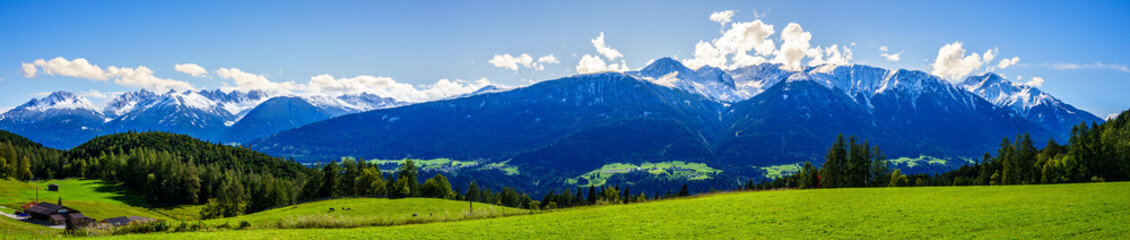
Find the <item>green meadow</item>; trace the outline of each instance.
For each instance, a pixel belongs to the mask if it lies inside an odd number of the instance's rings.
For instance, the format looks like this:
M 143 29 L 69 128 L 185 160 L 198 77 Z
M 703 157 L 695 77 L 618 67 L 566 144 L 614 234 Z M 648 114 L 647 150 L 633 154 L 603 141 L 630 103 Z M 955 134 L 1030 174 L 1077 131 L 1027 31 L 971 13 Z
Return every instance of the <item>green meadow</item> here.
M 174 206 L 155 208 L 150 208 L 141 196 L 133 193 L 120 184 L 102 180 L 84 179 L 67 179 L 65 180 L 49 180 L 33 182 L 27 182 L 8 180 L 0 180 L 0 210 L 6 213 L 12 213 L 16 211 L 22 211 L 21 206 L 36 199 L 36 187 L 40 188 L 38 194 L 39 200 L 43 202 L 58 203 L 61 198 L 63 205 L 79 210 L 85 215 L 99 220 L 107 218 L 123 216 L 139 216 L 162 219 L 195 219 L 199 211 L 199 206 Z M 53 183 L 60 184 L 59 191 L 47 191 L 47 185 Z
M 605 164 L 601 168 L 583 174 L 575 178 L 567 179 L 567 183 L 577 185 L 581 187 L 594 186 L 603 186 L 610 177 L 616 174 L 628 173 L 635 171 L 646 171 L 651 174 L 656 175 L 663 175 L 675 178 L 680 178 L 692 180 L 698 180 L 710 178 L 709 174 L 721 171 L 710 167 L 703 163 L 690 163 L 679 161 L 668 162 L 632 164 L 618 163 Z M 583 179 L 587 181 L 579 181 Z
M 884 188 L 794 190 L 725 193 L 635 204 L 594 206 L 544 212 L 537 214 L 453 222 L 339 229 L 287 229 L 147 234 L 113 236 L 106 239 L 457 239 L 746 239 L 779 238 L 895 239 L 946 238 L 1021 239 L 1128 239 L 1130 235 L 1130 182 L 1004 186 Z M 275 213 L 278 218 L 288 217 L 282 211 Z

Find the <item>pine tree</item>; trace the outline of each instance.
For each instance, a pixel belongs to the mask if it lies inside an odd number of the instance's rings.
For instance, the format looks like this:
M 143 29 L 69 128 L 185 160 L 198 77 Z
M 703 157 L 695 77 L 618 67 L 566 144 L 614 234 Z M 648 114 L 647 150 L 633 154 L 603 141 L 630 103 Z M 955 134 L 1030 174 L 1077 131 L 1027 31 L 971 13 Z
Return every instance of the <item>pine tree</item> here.
M 679 197 L 685 197 L 690 195 L 689 190 L 686 184 L 683 184 L 678 194 Z
M 589 187 L 587 198 L 588 204 L 595 204 L 597 200 L 597 194 L 595 189 L 593 185 L 590 185 L 590 189 Z

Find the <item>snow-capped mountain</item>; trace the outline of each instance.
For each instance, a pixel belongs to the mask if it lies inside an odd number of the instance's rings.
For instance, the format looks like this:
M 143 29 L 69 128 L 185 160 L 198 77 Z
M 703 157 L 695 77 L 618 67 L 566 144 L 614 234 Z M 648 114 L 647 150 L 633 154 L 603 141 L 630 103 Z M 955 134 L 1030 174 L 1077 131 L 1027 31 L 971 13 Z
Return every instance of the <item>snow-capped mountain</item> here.
M 60 91 L 39 99 L 32 99 L 26 103 L 16 107 L 0 116 L 0 119 L 11 119 L 15 121 L 36 121 L 57 116 L 70 115 L 78 115 L 94 117 L 100 117 L 102 114 L 98 108 L 86 98 L 70 92 Z
M 713 67 L 705 66 L 697 70 L 689 69 L 676 60 L 669 58 L 662 58 L 645 67 L 639 71 L 627 73 L 628 75 L 643 79 L 659 85 L 679 89 L 685 91 L 702 95 L 716 101 L 725 102 L 735 102 L 747 99 L 756 93 L 744 88 L 738 88 L 733 78 L 723 70 Z
M 1071 127 L 1082 122 L 1102 122 L 1103 120 L 1088 112 L 1080 110 L 1034 87 L 1026 85 L 1013 83 L 997 74 L 986 73 L 981 75 L 967 77 L 962 84 L 965 89 L 978 95 L 998 106 L 1009 108 L 1016 114 L 1044 127 L 1064 139 L 1070 134 Z
M 30 137 L 49 146 L 59 148 L 70 148 L 98 135 L 129 131 L 162 131 L 185 134 L 202 139 L 229 142 L 246 140 L 264 136 L 299 125 L 351 113 L 402 106 L 408 103 L 371 94 L 355 94 L 336 96 L 314 96 L 290 97 L 301 103 L 290 101 L 263 107 L 272 111 L 262 110 L 251 120 L 243 121 L 244 117 L 272 98 L 262 91 L 247 91 L 193 90 L 156 93 L 146 90 L 139 90 L 122 93 L 100 106 L 77 94 L 61 91 L 40 99 L 35 99 L 0 115 L 0 128 Z M 239 122 L 243 122 L 241 129 L 253 128 L 266 119 L 271 119 L 272 125 L 256 131 L 247 131 L 234 135 L 228 129 Z M 284 109 L 300 109 L 295 111 L 278 111 Z M 313 106 L 313 111 L 301 106 Z M 239 135 L 238 139 L 228 137 Z
M 310 104 L 322 110 L 333 117 L 354 113 L 380 109 L 391 108 L 406 105 L 409 103 L 389 98 L 367 93 L 361 93 L 359 94 L 348 94 L 339 96 L 315 95 L 311 95 L 301 96 L 300 98 Z
M 104 119 L 102 114 L 97 107 L 84 97 L 70 92 L 60 91 L 39 99 L 32 99 L 28 102 L 0 115 L 0 128 L 17 134 L 30 137 L 39 142 L 49 146 L 72 146 L 98 135 L 102 130 Z

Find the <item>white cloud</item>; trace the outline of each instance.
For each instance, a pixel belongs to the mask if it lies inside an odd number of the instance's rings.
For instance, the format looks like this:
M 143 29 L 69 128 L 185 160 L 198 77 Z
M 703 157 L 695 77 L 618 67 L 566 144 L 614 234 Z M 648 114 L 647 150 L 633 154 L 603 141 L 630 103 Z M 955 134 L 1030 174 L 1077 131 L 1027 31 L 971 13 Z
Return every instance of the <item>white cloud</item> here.
M 606 45 L 604 38 L 604 34 L 602 31 L 597 38 L 591 40 L 592 44 L 596 49 L 598 53 L 602 55 L 610 61 L 614 60 L 623 56 L 619 51 L 610 47 Z
M 30 63 L 22 63 L 22 71 L 24 76 L 28 78 L 36 78 L 40 68 L 44 74 L 53 76 L 58 75 L 98 81 L 107 81 L 112 79 L 115 84 L 132 87 L 143 88 L 159 91 L 196 89 L 187 82 L 170 79 L 159 78 L 154 76 L 153 71 L 144 66 L 139 66 L 135 68 L 130 68 L 111 66 L 105 69 L 90 63 L 85 58 L 78 58 L 71 60 L 59 57 L 50 60 L 38 59 Z
M 344 94 L 368 93 L 410 102 L 420 102 L 431 101 L 472 92 L 491 84 L 486 78 L 473 81 L 441 79 L 434 84 L 414 86 L 410 84 L 400 83 L 390 77 L 378 77 L 363 75 L 351 78 L 335 78 L 327 74 L 312 77 L 308 84 L 308 93 L 337 95 Z
M 91 89 L 87 91 L 79 93 L 79 95 L 80 95 L 87 98 L 100 99 L 106 99 L 111 97 L 115 94 L 109 94 L 103 93 L 100 91 L 96 89 Z
M 57 57 L 48 61 L 39 58 L 31 63 L 24 63 L 22 64 L 25 77 L 33 78 L 37 76 L 35 67 L 41 68 L 46 75 L 57 75 L 103 81 L 108 80 L 108 76 L 103 69 L 95 65 L 91 64 L 84 58 L 78 58 L 69 61 L 61 57 Z
M 884 57 L 887 61 L 896 62 L 900 60 L 900 55 L 904 52 L 902 51 L 892 54 L 888 52 L 889 48 L 886 46 L 880 46 L 879 49 L 881 53 L 880 56 Z
M 598 56 L 596 56 L 585 54 L 581 59 L 576 67 L 576 71 L 580 74 L 585 74 L 603 72 L 609 71 L 620 72 L 627 71 L 629 70 L 622 60 L 620 63 L 614 63 L 608 64 L 602 59 Z
M 707 65 L 725 68 L 734 68 L 758 64 L 766 61 L 765 56 L 772 55 L 776 47 L 774 43 L 769 37 L 776 32 L 773 27 L 758 20 L 751 22 L 744 22 L 732 23 L 728 30 L 723 31 L 722 36 L 709 42 L 700 41 L 695 47 L 694 58 L 682 61 L 688 67 L 696 69 Z M 735 64 L 731 65 L 726 64 L 732 60 Z M 749 51 L 755 51 L 754 55 L 750 55 Z
M 621 72 L 630 70 L 623 59 L 618 63 L 611 62 L 618 58 L 622 58 L 623 56 L 618 50 L 608 47 L 604 40 L 604 34 L 602 31 L 598 37 L 591 40 L 595 49 L 601 55 L 593 55 L 585 54 L 579 61 L 575 68 L 578 74 L 585 74 L 610 71 Z M 608 61 L 601 59 L 600 56 L 604 56 Z
M 811 33 L 803 31 L 802 27 L 799 24 L 791 23 L 782 30 L 780 38 L 782 42 L 781 48 L 777 52 L 774 62 L 783 64 L 782 68 L 788 70 L 797 71 L 803 69 L 801 62 L 806 55 L 809 55 L 810 44 L 809 42 L 812 38 Z
M 557 58 L 552 54 L 540 57 L 536 60 L 528 54 L 524 53 L 516 57 L 509 54 L 494 55 L 493 58 L 488 61 L 488 63 L 496 67 L 517 71 L 520 66 L 540 71 L 545 69 L 545 64 L 549 64 L 558 63 Z
M 953 81 L 957 81 L 975 71 L 979 69 L 993 59 L 996 55 L 995 50 L 991 49 L 986 51 L 983 55 L 977 53 L 973 53 L 965 56 L 966 50 L 962 48 L 963 43 L 958 41 L 951 44 L 947 44 L 940 48 L 937 56 L 933 64 L 931 65 L 933 69 L 931 73 Z
M 231 80 L 235 83 L 235 87 L 224 87 L 223 90 L 260 90 L 266 92 L 271 95 L 275 95 L 291 93 L 296 89 L 302 88 L 302 86 L 291 81 L 283 82 L 272 82 L 263 75 L 259 74 L 254 74 L 245 72 L 237 68 L 221 68 L 214 73 L 221 78 Z
M 1105 120 L 1107 121 L 1111 121 L 1115 119 L 1121 115 L 1121 113 L 1119 112 L 1115 113 L 1111 113 L 1106 116 Z M 10 111 L 10 108 L 9 109 Z
M 27 78 L 33 78 L 37 77 L 37 72 L 38 72 L 37 68 L 34 64 L 30 63 L 21 63 L 22 68 L 21 71 L 24 77 Z
M 1130 66 L 1124 65 L 1104 64 L 1100 62 L 1098 62 L 1091 64 L 1063 64 L 1065 63 L 1057 64 L 1052 64 L 1051 68 L 1058 70 L 1066 70 L 1089 69 L 1108 69 L 1126 72 L 1130 73 Z
M 1033 87 L 1040 87 L 1044 83 L 1044 79 L 1041 77 L 1031 77 L 1031 80 L 1024 84 Z
M 812 58 L 807 65 L 812 66 L 817 66 L 826 64 L 837 65 L 849 65 L 853 52 L 847 46 L 843 46 L 842 48 L 835 44 L 831 46 L 823 49 L 818 46 L 809 50 L 809 54 L 808 56 Z
M 114 83 L 119 85 L 139 88 L 150 89 L 160 92 L 172 90 L 196 90 L 193 86 L 187 82 L 170 79 L 157 78 L 153 74 L 154 72 L 146 67 L 140 65 L 136 68 L 119 68 L 111 65 L 107 70 L 109 74 L 115 77 Z
M 733 10 L 724 10 L 726 11 L 714 12 L 709 16 L 710 21 L 717 22 L 723 26 L 727 23 L 731 22 L 731 20 L 734 15 L 735 11 Z
M 10 106 L 6 107 L 0 107 L 0 114 L 5 113 L 6 113 L 11 110 L 15 108 L 14 106 Z
M 1019 58 L 1018 57 L 1014 57 L 1010 59 L 1003 59 L 997 64 L 996 69 L 1004 69 L 1011 66 L 1016 64 L 1019 60 Z
M 205 77 L 207 73 L 206 69 L 196 64 L 192 63 L 188 63 L 186 64 L 175 64 L 174 69 L 179 72 L 185 73 L 195 77 Z

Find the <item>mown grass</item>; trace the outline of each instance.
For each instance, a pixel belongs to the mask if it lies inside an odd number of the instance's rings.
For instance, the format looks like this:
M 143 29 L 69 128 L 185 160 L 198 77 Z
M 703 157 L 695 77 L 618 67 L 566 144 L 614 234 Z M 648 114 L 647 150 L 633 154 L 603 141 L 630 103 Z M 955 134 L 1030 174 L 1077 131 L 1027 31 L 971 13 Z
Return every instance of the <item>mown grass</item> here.
M 236 217 L 207 220 L 204 222 L 209 225 L 220 225 L 225 223 L 238 224 L 242 221 L 247 221 L 251 223 L 253 228 L 268 228 L 347 227 L 394 225 L 405 223 L 412 223 L 450 221 L 476 217 L 500 216 L 527 213 L 527 210 L 503 207 L 479 203 L 474 203 L 474 214 L 469 214 L 469 202 L 440 199 L 423 198 L 388 199 L 378 198 L 344 198 L 307 203 L 273 209 Z M 323 226 L 318 222 L 335 223 Z
M 1046 185 L 844 189 L 775 191 L 731 193 L 637 204 L 577 208 L 548 213 L 501 218 L 443 223 L 345 229 L 263 230 L 116 236 L 112 239 L 442 239 L 764 239 L 798 238 L 873 239 L 969 238 L 1006 239 L 1130 239 L 1130 182 Z
M 22 211 L 21 206 L 36 199 L 36 187 L 39 187 L 39 200 L 43 202 L 57 203 L 61 197 L 63 205 L 79 210 L 85 215 L 100 220 L 107 218 L 122 216 L 139 216 L 163 219 L 169 219 L 173 217 L 145 207 L 146 201 L 136 194 L 132 193 L 118 183 L 89 179 L 68 179 L 64 180 L 51 180 L 32 182 L 26 182 L 11 180 L 0 180 L 0 206 L 4 206 L 0 211 L 11 213 L 15 211 Z M 56 183 L 60 185 L 58 192 L 47 191 L 47 184 Z M 174 209 L 179 208 L 174 206 L 167 209 Z

